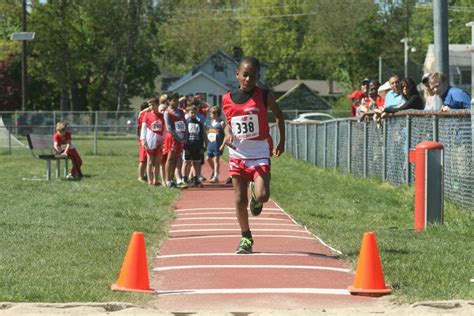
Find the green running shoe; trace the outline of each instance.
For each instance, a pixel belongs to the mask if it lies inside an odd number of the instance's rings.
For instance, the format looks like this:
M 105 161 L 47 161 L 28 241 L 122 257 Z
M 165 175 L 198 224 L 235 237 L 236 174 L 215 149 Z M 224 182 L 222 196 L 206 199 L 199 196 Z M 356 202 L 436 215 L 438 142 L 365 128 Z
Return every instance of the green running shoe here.
M 242 237 L 239 245 L 236 251 L 236 254 L 251 254 L 252 252 L 253 239 L 244 237 Z
M 249 184 L 249 188 L 251 193 L 251 199 L 249 204 L 249 208 L 253 216 L 259 216 L 262 211 L 263 207 L 263 203 L 258 202 L 255 195 L 255 184 L 252 180 Z

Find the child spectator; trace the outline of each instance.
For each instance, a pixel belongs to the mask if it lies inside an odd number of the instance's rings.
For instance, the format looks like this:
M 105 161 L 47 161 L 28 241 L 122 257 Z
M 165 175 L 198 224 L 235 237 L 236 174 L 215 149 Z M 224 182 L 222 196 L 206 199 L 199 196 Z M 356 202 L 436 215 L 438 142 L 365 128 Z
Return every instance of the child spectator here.
M 361 101 L 364 96 L 364 93 L 360 90 L 356 90 L 351 94 L 346 97 L 351 100 L 352 104 L 351 105 L 351 113 L 353 117 L 358 116 L 359 116 L 360 106 Z
M 158 177 L 161 161 L 162 145 L 163 141 L 164 121 L 163 114 L 159 112 L 159 100 L 156 98 L 151 98 L 148 102 L 152 108 L 152 112 L 146 112 L 143 118 L 140 140 L 147 153 L 147 168 L 146 168 L 149 186 L 159 185 Z
M 173 187 L 177 187 L 184 188 L 188 186 L 184 183 L 180 183 L 179 186 L 173 181 L 173 178 L 178 161 L 183 150 L 183 146 L 186 142 L 185 136 L 186 128 L 184 113 L 178 109 L 179 97 L 178 93 L 173 93 L 168 96 L 169 108 L 165 111 L 164 116 L 167 133 L 165 137 L 164 148 L 164 152 L 167 156 L 165 167 L 166 186 L 170 188 Z
M 208 128 L 207 133 L 208 145 L 207 150 L 208 162 L 213 172 L 209 181 L 211 183 L 217 183 L 219 182 L 218 178 L 220 170 L 220 156 L 222 155 L 224 146 L 223 142 L 224 138 L 224 132 L 225 122 L 221 118 L 221 112 L 220 108 L 216 106 L 212 106 L 210 110 L 210 117 L 207 128 Z
M 272 94 L 267 90 L 256 86 L 260 73 L 260 62 L 254 57 L 243 57 L 235 73 L 239 83 L 239 88 L 227 93 L 223 97 L 223 111 L 226 117 L 225 137 L 224 141 L 229 148 L 229 173 L 232 177 L 233 186 L 235 193 L 235 200 L 237 219 L 240 226 L 242 237 L 235 253 L 242 254 L 252 253 L 253 238 L 250 229 L 247 210 L 248 200 L 247 188 L 250 188 L 251 196 L 249 207 L 252 214 L 257 217 L 262 211 L 264 202 L 268 201 L 270 194 L 270 158 L 272 151 L 272 143 L 269 131 L 267 112 L 269 108 L 273 113 L 279 130 L 279 143 L 272 153 L 278 157 L 284 152 L 285 128 L 283 115 Z
M 137 117 L 137 133 L 139 152 L 138 176 L 138 181 L 142 182 L 146 182 L 146 170 L 147 156 L 146 149 L 142 146 L 142 142 L 140 141 L 141 131 L 143 120 L 143 118 L 147 112 L 148 111 L 144 111 L 149 108 L 149 105 L 147 101 L 143 102 L 140 108 L 140 112 Z
M 58 122 L 56 125 L 56 132 L 53 137 L 53 147 L 59 154 L 63 156 L 67 156 L 72 162 L 72 168 L 71 173 L 66 176 L 67 179 L 79 179 L 83 177 L 81 170 L 82 160 L 79 154 L 72 143 L 72 138 L 71 134 L 68 130 L 68 124 L 64 122 Z
M 182 174 L 186 177 L 190 173 L 191 165 L 194 170 L 194 176 L 190 179 L 193 186 L 198 187 L 204 186 L 198 176 L 201 171 L 201 157 L 206 146 L 204 124 L 197 119 L 197 112 L 198 110 L 196 106 L 191 105 L 187 108 L 189 117 L 186 120 L 186 125 L 187 129 L 186 138 L 187 143 L 184 146 L 184 157 L 183 170 Z

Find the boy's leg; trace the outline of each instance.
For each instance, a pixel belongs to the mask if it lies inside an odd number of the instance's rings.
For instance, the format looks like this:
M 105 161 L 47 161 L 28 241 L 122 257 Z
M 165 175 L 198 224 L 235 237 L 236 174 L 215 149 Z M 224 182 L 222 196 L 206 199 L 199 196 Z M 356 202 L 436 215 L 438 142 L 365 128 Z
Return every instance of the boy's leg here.
M 233 185 L 235 197 L 236 213 L 237 218 L 239 225 L 241 229 L 241 233 L 242 237 L 235 253 L 242 254 L 248 254 L 252 253 L 253 238 L 251 233 L 249 224 L 247 207 L 248 201 L 247 191 L 248 181 L 244 177 L 233 175 Z
M 263 208 L 263 204 L 269 200 L 270 194 L 270 179 L 271 177 L 269 172 L 260 172 L 249 185 L 251 196 L 249 206 L 250 212 L 251 210 L 252 215 L 257 216 L 260 214 Z
M 148 181 L 150 185 L 154 185 L 155 178 L 154 177 L 154 161 L 155 157 L 149 153 L 147 153 L 147 161 L 146 170 Z
M 176 157 L 176 153 L 175 153 L 171 151 L 168 153 L 165 169 L 165 174 L 166 180 L 168 183 L 172 181 L 173 180 L 175 164 Z
M 213 156 L 209 156 L 209 152 L 208 154 L 208 158 L 207 160 L 210 167 L 212 171 L 212 173 L 210 177 L 210 179 L 212 179 L 214 175 L 214 165 Z

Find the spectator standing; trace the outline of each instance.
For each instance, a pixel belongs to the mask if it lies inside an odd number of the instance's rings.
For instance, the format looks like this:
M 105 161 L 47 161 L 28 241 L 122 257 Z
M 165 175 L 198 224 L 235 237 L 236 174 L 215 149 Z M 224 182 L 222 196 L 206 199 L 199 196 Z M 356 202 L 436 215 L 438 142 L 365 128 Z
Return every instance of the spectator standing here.
M 360 106 L 362 98 L 363 100 L 364 95 L 362 91 L 360 90 L 356 90 L 351 94 L 346 97 L 351 100 L 352 104 L 351 105 L 351 111 L 352 117 L 359 116 Z
M 424 110 L 427 111 L 441 111 L 442 101 L 440 97 L 434 94 L 429 84 L 429 78 L 430 78 L 432 74 L 430 73 L 425 73 L 422 77 L 422 82 L 424 89 L 423 88 L 424 92 L 425 105 Z
M 441 111 L 449 111 L 455 109 L 470 109 L 471 98 L 468 92 L 460 88 L 449 85 L 448 79 L 444 73 L 435 72 L 429 79 L 429 84 L 434 94 L 439 96 L 442 100 L 442 104 Z
M 378 90 L 380 86 L 380 83 L 376 80 L 372 80 L 369 85 L 369 92 L 368 97 L 364 98 L 362 106 L 366 106 L 365 107 L 367 111 L 372 111 L 376 109 L 383 109 L 384 107 L 384 99 L 380 96 L 378 94 Z
M 279 143 L 273 151 L 274 155 L 278 157 L 284 152 L 285 128 L 283 115 L 273 96 L 266 90 L 256 85 L 260 74 L 260 62 L 254 57 L 243 57 L 236 70 L 236 74 L 239 84 L 239 88 L 223 95 L 223 111 L 226 117 L 225 137 L 224 142 L 229 148 L 229 173 L 232 177 L 232 182 L 235 194 L 235 202 L 237 217 L 241 231 L 242 237 L 235 253 L 242 254 L 252 253 L 253 238 L 250 229 L 247 210 L 248 200 L 247 191 L 250 187 L 251 197 L 249 206 L 251 213 L 255 216 L 259 215 L 263 208 L 263 204 L 270 198 L 270 158 L 272 149 L 267 116 L 268 108 L 273 112 L 279 132 Z
M 388 108 L 398 106 L 404 104 L 406 100 L 404 98 L 402 94 L 401 87 L 401 83 L 400 79 L 397 75 L 393 75 L 389 78 L 389 82 L 391 90 L 386 93 L 385 99 L 384 108 Z
M 82 171 L 81 173 L 82 160 L 79 154 L 72 143 L 72 138 L 71 134 L 68 130 L 68 124 L 64 122 L 58 122 L 56 125 L 56 131 L 53 137 L 53 147 L 60 155 L 68 157 L 72 161 L 72 165 L 71 173 L 65 177 L 72 180 L 79 179 L 83 177 Z

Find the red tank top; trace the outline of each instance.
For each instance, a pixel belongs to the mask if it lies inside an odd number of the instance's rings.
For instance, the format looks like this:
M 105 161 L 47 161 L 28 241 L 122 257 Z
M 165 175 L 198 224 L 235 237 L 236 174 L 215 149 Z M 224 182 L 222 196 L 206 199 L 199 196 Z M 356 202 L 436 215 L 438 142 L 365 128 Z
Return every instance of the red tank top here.
M 267 113 L 267 107 L 265 106 L 263 88 L 256 87 L 251 98 L 246 102 L 242 104 L 233 103 L 229 92 L 223 96 L 223 111 L 226 117 L 227 123 L 231 127 L 234 137 L 239 139 L 260 140 L 265 140 L 270 138 Z

